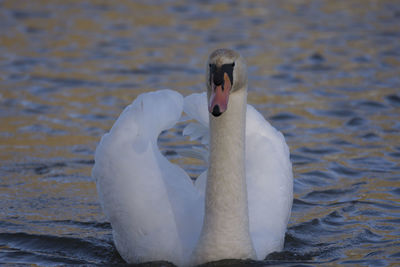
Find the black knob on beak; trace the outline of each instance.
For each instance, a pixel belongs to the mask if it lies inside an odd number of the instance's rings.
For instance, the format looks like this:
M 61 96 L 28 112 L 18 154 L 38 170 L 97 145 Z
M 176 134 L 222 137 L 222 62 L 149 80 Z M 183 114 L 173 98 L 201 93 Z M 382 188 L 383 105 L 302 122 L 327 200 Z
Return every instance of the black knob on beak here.
M 221 86 L 219 85 L 223 84 L 224 79 L 222 70 L 219 68 L 217 68 L 214 73 L 213 77 L 213 81 L 216 87 L 217 86 Z

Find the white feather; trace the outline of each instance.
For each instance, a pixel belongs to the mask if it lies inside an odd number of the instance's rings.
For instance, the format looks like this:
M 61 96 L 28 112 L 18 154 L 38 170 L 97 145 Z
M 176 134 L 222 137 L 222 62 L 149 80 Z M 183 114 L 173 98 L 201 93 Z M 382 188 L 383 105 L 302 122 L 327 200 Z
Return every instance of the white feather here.
M 253 243 L 258 259 L 262 259 L 268 254 L 274 251 L 280 251 L 283 247 L 284 237 L 291 210 L 293 195 L 293 177 L 289 149 L 282 134 L 269 124 L 257 110 L 250 105 L 247 105 L 246 120 L 246 170 L 248 197 L 250 230 Z M 203 125 L 208 125 L 208 115 L 206 97 L 206 93 L 195 94 L 185 97 L 184 110 L 185 114 L 196 114 L 196 118 L 191 118 L 201 120 Z M 204 194 L 206 185 L 206 175 L 204 175 L 196 182 L 201 193 Z
M 200 263 L 227 258 L 247 258 L 262 259 L 268 254 L 282 249 L 293 198 L 293 180 L 288 148 L 282 134 L 275 129 L 250 105 L 245 106 L 247 93 L 247 80 L 244 59 L 234 51 L 223 49 L 212 52 L 210 58 L 214 63 L 229 64 L 234 63 L 232 88 L 237 87 L 229 95 L 229 107 L 219 119 L 211 118 L 212 130 L 210 134 L 207 94 L 193 94 L 184 99 L 179 93 L 168 90 L 142 94 L 124 110 L 110 131 L 104 135 L 96 150 L 92 175 L 97 181 L 98 193 L 103 210 L 112 226 L 115 244 L 121 256 L 129 263 L 136 263 L 164 260 L 179 265 L 187 265 L 194 262 Z M 199 176 L 194 185 L 184 170 L 168 161 L 158 149 L 157 139 L 161 132 L 175 125 L 180 119 L 183 109 L 191 121 L 182 132 L 193 140 L 199 140 L 205 147 L 179 152 L 208 162 L 210 169 Z

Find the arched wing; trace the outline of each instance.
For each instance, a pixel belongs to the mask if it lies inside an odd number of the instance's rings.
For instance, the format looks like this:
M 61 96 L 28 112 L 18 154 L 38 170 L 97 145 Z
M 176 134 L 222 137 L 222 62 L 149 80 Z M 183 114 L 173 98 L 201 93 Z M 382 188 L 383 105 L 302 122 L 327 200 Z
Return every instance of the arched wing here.
M 190 254 L 199 235 L 202 222 L 198 191 L 194 187 L 188 175 L 179 167 L 171 163 L 161 154 L 157 145 L 157 138 L 162 131 L 175 125 L 181 115 L 183 106 L 183 98 L 179 93 L 169 90 L 164 90 L 155 92 L 142 94 L 130 105 L 124 110 L 108 134 L 105 134 L 96 150 L 95 159 L 95 165 L 91 174 L 97 181 L 99 197 L 104 211 L 113 228 L 114 240 L 118 250 L 123 258 L 129 262 L 137 262 L 163 260 L 168 260 L 177 264 L 182 264 Z
M 259 259 L 263 259 L 268 254 L 275 251 L 280 251 L 283 247 L 285 234 L 287 225 L 290 215 L 293 197 L 293 177 L 289 149 L 282 134 L 269 124 L 260 113 L 255 110 L 252 106 L 248 105 L 247 111 L 246 140 L 246 170 L 248 193 L 250 224 L 250 230 L 254 246 Z

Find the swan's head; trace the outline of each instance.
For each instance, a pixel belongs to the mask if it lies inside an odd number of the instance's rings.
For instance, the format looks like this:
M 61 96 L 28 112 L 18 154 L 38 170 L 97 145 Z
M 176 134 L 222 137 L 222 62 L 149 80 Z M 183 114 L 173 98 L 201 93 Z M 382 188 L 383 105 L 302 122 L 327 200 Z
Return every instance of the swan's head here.
M 208 109 L 211 114 L 216 117 L 220 116 L 228 108 L 229 95 L 234 92 L 240 90 L 246 90 L 247 84 L 247 70 L 245 61 L 241 55 L 237 52 L 229 49 L 218 49 L 210 54 L 207 64 L 207 71 L 206 80 L 208 95 Z

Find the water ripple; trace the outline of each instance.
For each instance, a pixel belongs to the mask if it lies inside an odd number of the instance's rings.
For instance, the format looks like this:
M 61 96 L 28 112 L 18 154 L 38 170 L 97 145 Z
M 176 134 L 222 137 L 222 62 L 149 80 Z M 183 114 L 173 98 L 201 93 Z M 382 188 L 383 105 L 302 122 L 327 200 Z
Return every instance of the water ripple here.
M 8 250 L 2 252 L 1 258 L 16 263 L 28 263 L 33 260 L 38 263 L 47 265 L 62 262 L 69 264 L 97 264 L 110 261 L 110 250 L 114 251 L 112 244 L 107 245 L 94 240 L 77 238 L 52 236 L 53 235 L 38 235 L 23 233 L 0 233 L 0 245 Z M 25 255 L 25 257 L 20 256 Z
M 399 71 L 400 67 L 399 24 L 400 10 L 395 1 L 315 1 L 244 1 L 239 3 L 204 1 L 127 1 L 123 2 L 65 1 L 61 4 L 43 0 L 40 5 L 33 1 L 1 1 L 0 75 L 0 265 L 121 265 L 125 263 L 119 256 L 112 242 L 112 232 L 98 203 L 95 180 L 91 177 L 95 149 L 102 135 L 108 131 L 120 112 L 141 92 L 167 88 L 175 89 L 186 95 L 204 90 L 204 66 L 207 54 L 216 47 L 231 47 L 241 52 L 247 60 L 249 77 L 249 98 L 272 124 L 284 134 L 290 148 L 294 175 L 294 200 L 284 250 L 270 255 L 263 261 L 222 261 L 211 266 L 249 266 L 282 265 L 287 266 L 344 265 L 397 266 L 399 261 L 400 187 L 399 145 L 400 117 Z M 180 156 L 179 149 L 193 146 L 193 142 L 181 139 L 181 125 L 162 135 L 159 144 L 167 158 L 183 167 L 195 179 L 206 167 Z M 147 266 L 162 266 L 168 263 L 158 262 Z

